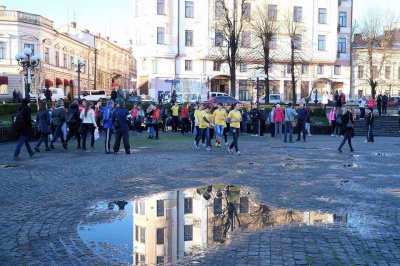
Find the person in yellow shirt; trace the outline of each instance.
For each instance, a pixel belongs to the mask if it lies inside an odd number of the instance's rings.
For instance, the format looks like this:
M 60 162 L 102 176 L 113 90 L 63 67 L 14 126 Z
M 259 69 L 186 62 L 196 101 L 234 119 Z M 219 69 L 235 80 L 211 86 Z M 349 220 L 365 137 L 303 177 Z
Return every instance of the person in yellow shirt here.
M 216 147 L 220 147 L 221 145 L 221 138 L 223 135 L 224 129 L 226 125 L 226 124 L 225 120 L 227 116 L 227 112 L 223 109 L 222 103 L 218 103 L 218 109 L 216 109 L 213 113 L 213 119 L 215 126 L 215 131 L 216 141 L 215 145 Z
M 230 130 L 232 134 L 233 140 L 231 144 L 229 145 L 228 149 L 229 153 L 233 154 L 233 150 L 232 152 L 233 147 L 235 147 L 236 155 L 239 156 L 240 152 L 238 146 L 238 140 L 240 129 L 240 123 L 242 119 L 241 114 L 239 110 L 239 106 L 238 104 L 234 104 L 234 109 L 230 111 L 228 116 L 228 120 L 230 120 Z
M 175 102 L 174 106 L 171 107 L 172 119 L 172 131 L 177 131 L 177 129 L 179 122 L 179 107 L 177 102 Z
M 199 125 L 199 115 L 200 113 L 203 109 L 203 105 L 201 104 L 199 104 L 195 106 L 194 116 L 195 120 L 195 124 L 194 135 L 195 135 L 194 142 L 195 144 L 197 138 L 200 134 Z
M 199 128 L 200 134 L 197 136 L 195 144 L 196 149 L 199 149 L 198 144 L 203 135 L 205 135 L 207 144 L 207 151 L 211 151 L 211 147 L 209 130 L 209 126 L 214 126 L 214 124 L 208 119 L 208 115 L 207 115 L 210 111 L 211 107 L 207 104 L 202 111 L 198 111 L 197 113 L 197 117 L 199 125 Z

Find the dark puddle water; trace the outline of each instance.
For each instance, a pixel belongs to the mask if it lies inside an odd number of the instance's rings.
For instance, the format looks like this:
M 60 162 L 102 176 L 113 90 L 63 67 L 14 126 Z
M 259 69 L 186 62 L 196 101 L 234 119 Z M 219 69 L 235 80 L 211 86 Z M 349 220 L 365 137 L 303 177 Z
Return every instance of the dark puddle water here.
M 87 216 L 78 226 L 78 233 L 87 246 L 91 248 L 95 253 L 112 263 L 135 264 L 144 263 L 148 265 L 176 263 L 179 258 L 192 255 L 201 256 L 203 252 L 218 245 L 228 245 L 234 232 L 239 232 L 245 229 L 254 230 L 269 226 L 298 225 L 318 225 L 338 223 L 347 223 L 361 232 L 365 230 L 366 224 L 365 219 L 352 214 L 342 214 L 322 213 L 318 211 L 305 211 L 279 209 L 256 202 L 249 189 L 245 187 L 222 185 L 214 185 L 209 187 L 170 191 L 143 198 L 125 201 L 101 202 L 92 207 L 92 211 Z

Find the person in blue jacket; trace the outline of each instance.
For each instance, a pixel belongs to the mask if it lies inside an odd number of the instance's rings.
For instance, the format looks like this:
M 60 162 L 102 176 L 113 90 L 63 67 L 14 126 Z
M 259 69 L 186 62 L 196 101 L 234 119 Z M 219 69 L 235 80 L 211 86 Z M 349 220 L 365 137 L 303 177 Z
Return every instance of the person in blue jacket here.
M 114 109 L 112 122 L 115 128 L 115 140 L 113 148 L 115 156 L 119 153 L 121 138 L 123 139 L 124 146 L 126 154 L 131 154 L 130 150 L 129 137 L 129 124 L 127 116 L 129 115 L 129 111 L 124 107 L 124 103 L 123 100 L 119 100 L 117 99 L 118 106 Z
M 110 146 L 112 134 L 114 129 L 114 126 L 112 122 L 113 113 L 114 105 L 114 101 L 112 100 L 108 100 L 107 102 L 107 106 L 104 108 L 103 113 L 102 122 L 105 133 L 105 153 L 107 154 L 111 154 Z

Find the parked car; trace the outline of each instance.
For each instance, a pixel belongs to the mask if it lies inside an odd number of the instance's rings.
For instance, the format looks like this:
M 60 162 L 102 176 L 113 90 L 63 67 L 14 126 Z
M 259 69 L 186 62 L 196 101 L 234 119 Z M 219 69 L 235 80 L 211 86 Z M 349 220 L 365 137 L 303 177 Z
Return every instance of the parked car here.
M 312 94 L 314 95 L 308 96 L 303 98 L 296 102 L 299 103 L 306 104 L 308 100 L 308 104 L 315 104 L 315 94 Z M 323 96 L 324 95 L 318 94 L 317 95 L 317 104 L 322 104 Z M 328 99 L 328 105 L 332 105 L 333 103 L 331 99 Z
M 203 101 L 203 104 L 212 104 L 216 103 L 231 104 L 235 103 L 238 104 L 243 104 L 243 103 L 236 99 L 232 97 L 228 96 L 217 96 L 215 97 L 214 97 L 209 100 Z
M 58 100 L 61 99 L 65 100 L 66 96 L 65 97 L 64 90 L 61 88 L 57 88 L 51 87 L 49 88 L 52 94 L 51 99 L 53 102 Z M 46 89 L 47 88 L 43 88 L 41 93 L 40 94 L 39 98 L 40 100 L 44 100 L 46 99 L 46 95 L 45 97 L 44 93 Z
M 133 104 L 148 105 L 152 104 L 154 105 L 155 103 L 154 98 L 153 100 L 150 96 L 142 94 L 142 95 L 129 96 L 128 103 Z
M 86 90 L 85 92 L 84 90 L 80 96 L 81 99 L 85 99 L 89 101 L 95 102 L 102 101 L 109 99 L 110 99 L 110 95 L 107 94 L 106 91 L 102 90 Z
M 272 104 L 276 104 L 283 103 L 283 99 L 282 99 L 280 94 L 269 94 L 269 103 Z M 262 95 L 259 99 L 259 103 L 261 104 L 265 103 L 265 95 Z

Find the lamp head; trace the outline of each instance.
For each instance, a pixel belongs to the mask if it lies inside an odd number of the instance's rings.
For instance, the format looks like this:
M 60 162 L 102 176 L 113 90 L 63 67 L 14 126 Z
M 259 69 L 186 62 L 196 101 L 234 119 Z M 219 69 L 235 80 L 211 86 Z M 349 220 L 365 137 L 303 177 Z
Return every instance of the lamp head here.
M 32 52 L 32 50 L 28 47 L 24 49 L 23 52 L 26 56 L 31 56 Z

